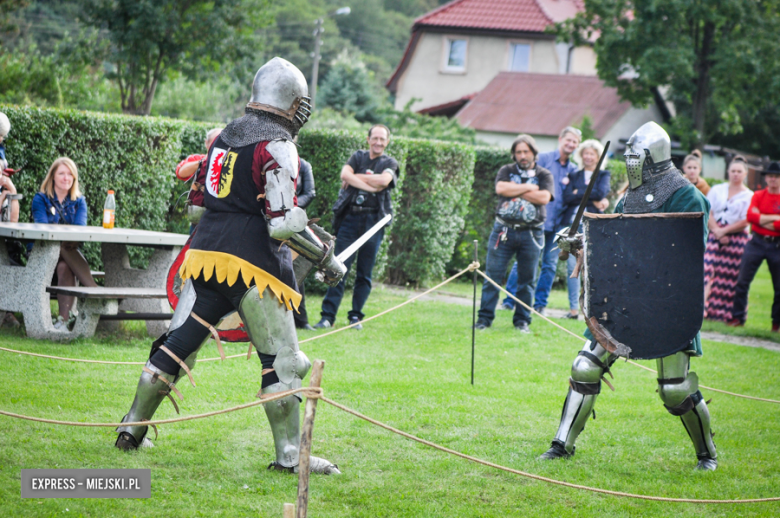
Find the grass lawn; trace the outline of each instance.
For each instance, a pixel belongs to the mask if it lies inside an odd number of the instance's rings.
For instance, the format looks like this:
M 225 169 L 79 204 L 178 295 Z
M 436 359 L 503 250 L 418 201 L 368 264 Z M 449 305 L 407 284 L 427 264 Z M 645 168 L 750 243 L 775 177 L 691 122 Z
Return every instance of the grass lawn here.
M 514 332 L 509 312 L 500 312 L 492 328 L 477 334 L 476 383 L 470 386 L 471 308 L 438 302 L 415 303 L 366 325 L 361 333 L 351 330 L 302 345 L 310 358 L 326 360 L 323 386 L 328 397 L 403 430 L 455 450 L 510 467 L 569 482 L 634 493 L 683 498 L 726 499 L 780 496 L 780 406 L 703 391 L 710 399 L 720 464 L 716 473 L 694 473 L 695 455 L 680 420 L 666 413 L 656 393 L 655 375 L 628 364 L 615 364 L 615 393 L 605 386 L 596 408 L 596 421 L 590 421 L 579 442 L 576 456 L 568 461 L 540 462 L 557 427 L 571 362 L 582 343 L 536 319 L 529 336 Z M 274 447 L 263 410 L 255 408 L 213 418 L 161 426 L 155 448 L 127 454 L 113 448 L 113 430 L 52 426 L 0 416 L 0 516 L 282 516 L 282 503 L 295 501 L 297 477 L 266 471 Z M 344 475 L 312 478 L 309 515 L 318 517 L 697 516 L 779 516 L 780 503 L 733 505 L 668 504 L 612 497 L 545 484 L 477 465 L 394 435 L 320 402 L 314 434 L 314 453 L 338 463 Z M 0 352 L 0 409 L 21 414 L 73 421 L 118 421 L 131 404 L 141 367 L 69 363 Z M 21 500 L 19 471 L 23 468 L 152 468 L 152 499 Z M 705 341 L 705 356 L 692 362 L 703 384 L 735 392 L 780 400 L 778 352 Z M 260 385 L 260 365 L 256 358 L 200 363 L 194 371 L 198 388 L 180 382 L 185 401 L 179 403 L 185 416 L 253 401 Z M 127 332 L 63 345 L 29 339 L 14 331 L 0 330 L 0 344 L 5 347 L 71 357 L 141 361 L 147 358 L 150 342 L 135 325 Z M 398 304 L 405 299 L 377 288 L 365 308 L 368 316 Z M 164 401 L 155 418 L 175 417 L 172 405 Z M 585 329 L 582 322 L 559 321 L 579 334 Z M 245 344 L 226 344 L 227 354 L 245 352 Z M 317 314 L 321 298 L 307 300 L 312 316 Z M 201 356 L 216 357 L 216 347 L 210 342 Z M 344 325 L 346 311 L 343 307 L 338 324 Z M 763 312 L 753 304 L 751 318 Z M 304 331 L 301 340 L 318 335 Z

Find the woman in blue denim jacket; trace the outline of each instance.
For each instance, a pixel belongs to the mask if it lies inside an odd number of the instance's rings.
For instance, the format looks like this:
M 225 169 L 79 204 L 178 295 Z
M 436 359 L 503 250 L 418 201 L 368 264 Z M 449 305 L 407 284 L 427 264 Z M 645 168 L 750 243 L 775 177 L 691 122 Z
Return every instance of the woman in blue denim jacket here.
M 78 171 L 76 165 L 69 157 L 59 157 L 51 166 L 32 202 L 32 213 L 34 223 L 78 225 L 85 226 L 87 222 L 87 205 L 84 197 L 79 190 L 78 181 Z M 56 269 L 59 286 L 75 286 L 76 277 L 84 286 L 96 287 L 97 285 L 91 275 L 90 268 L 86 260 L 78 249 L 79 243 L 71 242 L 62 242 L 60 256 Z M 54 328 L 64 330 L 69 323 L 70 313 L 75 297 L 58 294 L 59 315 Z

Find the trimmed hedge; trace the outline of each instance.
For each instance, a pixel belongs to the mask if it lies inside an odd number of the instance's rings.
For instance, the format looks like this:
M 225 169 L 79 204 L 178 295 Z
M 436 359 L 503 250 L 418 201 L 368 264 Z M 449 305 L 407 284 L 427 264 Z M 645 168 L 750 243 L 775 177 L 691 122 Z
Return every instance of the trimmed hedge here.
M 507 149 L 493 146 L 476 146 L 475 151 L 475 162 L 472 187 L 464 226 L 457 241 L 454 253 L 447 266 L 447 273 L 451 275 L 466 268 L 473 260 L 474 256 L 473 240 L 478 240 L 478 250 L 480 261 L 484 264 L 486 249 L 486 243 L 493 226 L 497 201 L 495 190 L 495 178 L 500 167 L 512 161 L 511 155 Z
M 474 181 L 475 154 L 472 146 L 427 140 L 409 140 L 403 193 L 396 210 L 396 221 L 392 231 L 392 241 L 389 248 L 388 279 L 390 283 L 402 285 L 410 284 L 418 285 L 428 280 L 440 279 L 445 276 L 447 263 L 452 255 L 469 209 L 468 202 L 470 198 Z

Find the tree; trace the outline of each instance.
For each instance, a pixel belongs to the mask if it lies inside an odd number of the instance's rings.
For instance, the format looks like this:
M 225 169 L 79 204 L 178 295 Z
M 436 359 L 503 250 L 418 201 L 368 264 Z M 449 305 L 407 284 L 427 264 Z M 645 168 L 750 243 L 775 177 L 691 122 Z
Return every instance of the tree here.
M 109 76 L 116 81 L 120 89 L 122 110 L 126 113 L 149 115 L 158 84 L 168 76 L 183 73 L 191 79 L 200 79 L 220 71 L 223 63 L 239 60 L 256 52 L 258 43 L 253 30 L 271 21 L 263 14 L 269 9 L 265 0 L 246 0 L 239 2 L 224 0 L 201 1 L 195 0 L 84 0 L 89 22 L 98 28 L 107 30 L 112 49 L 106 59 L 114 66 Z
M 376 121 L 376 111 L 380 104 L 380 97 L 377 91 L 377 86 L 363 63 L 358 60 L 350 58 L 347 52 L 343 52 L 333 63 L 318 92 L 318 104 L 330 107 L 338 111 L 351 114 L 359 121 Z
M 599 77 L 609 86 L 616 87 L 621 97 L 635 105 L 645 105 L 652 101 L 656 87 L 669 87 L 668 95 L 675 104 L 676 112 L 673 128 L 683 143 L 699 148 L 714 134 L 739 134 L 742 130 L 740 112 L 758 110 L 779 100 L 777 54 L 780 49 L 780 16 L 778 0 L 721 0 L 715 3 L 704 0 L 586 0 L 584 11 L 555 27 L 558 38 L 578 46 L 592 43 L 598 57 L 597 68 Z

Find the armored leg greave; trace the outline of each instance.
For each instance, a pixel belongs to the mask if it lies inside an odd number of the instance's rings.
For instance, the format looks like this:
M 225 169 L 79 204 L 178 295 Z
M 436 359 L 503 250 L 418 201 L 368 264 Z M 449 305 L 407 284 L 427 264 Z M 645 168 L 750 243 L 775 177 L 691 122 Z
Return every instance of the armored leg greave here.
M 137 422 L 145 420 L 151 420 L 159 405 L 166 396 L 170 398 L 178 414 L 178 408 L 171 393 L 181 396 L 174 384 L 187 373 L 181 368 L 176 376 L 164 372 L 152 364 L 151 361 L 147 361 L 138 383 L 136 394 L 130 410 L 123 418 L 121 422 Z M 151 441 L 144 440 L 148 430 L 148 426 L 127 426 L 117 428 L 119 435 L 115 445 L 121 449 L 128 450 L 136 449 L 143 444 L 152 446 Z M 198 353 L 202 345 L 183 361 L 191 371 L 194 367 Z
M 605 372 L 609 372 L 609 368 L 617 357 L 611 354 L 595 342 L 587 341 L 572 365 L 572 374 L 569 382 L 570 388 L 563 406 L 560 425 L 553 441 L 553 448 L 542 457 L 547 458 L 553 458 L 572 455 L 575 450 L 575 441 L 584 428 L 587 420 L 593 412 L 596 398 L 601 388 L 601 379 Z
M 693 443 L 699 461 L 697 467 L 701 469 L 714 470 L 717 465 L 717 455 L 710 428 L 710 416 L 707 405 L 698 389 L 698 379 L 695 372 L 689 372 L 689 356 L 681 352 L 664 358 L 657 359 L 658 375 L 658 392 L 668 412 L 680 418 Z

